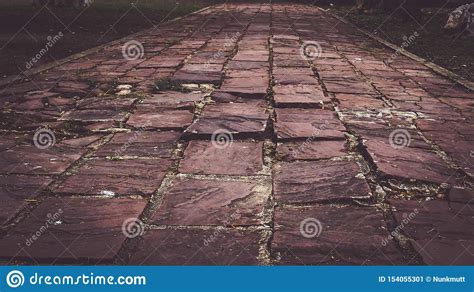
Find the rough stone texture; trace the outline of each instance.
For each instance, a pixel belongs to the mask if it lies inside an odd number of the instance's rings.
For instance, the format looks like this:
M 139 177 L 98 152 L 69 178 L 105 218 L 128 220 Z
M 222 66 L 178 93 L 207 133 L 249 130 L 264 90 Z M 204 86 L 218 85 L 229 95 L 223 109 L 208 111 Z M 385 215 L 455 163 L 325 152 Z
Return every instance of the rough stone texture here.
M 170 158 L 176 146 L 176 143 L 181 134 L 177 132 L 161 132 L 139 131 L 134 131 L 130 133 L 117 133 L 108 143 L 104 145 L 96 152 L 96 156 L 106 157 L 107 156 L 111 157 L 118 156 L 129 156 Z
M 340 207 L 331 205 L 327 206 L 320 205 L 311 207 L 299 208 L 281 207 L 276 209 L 275 218 L 276 229 L 271 247 L 274 252 L 274 256 L 281 256 L 281 264 L 298 265 L 399 265 L 407 262 L 394 243 L 390 241 L 386 246 L 382 245 L 383 240 L 389 235 L 386 229 L 382 214 L 374 208 L 366 207 L 354 207 L 350 206 Z
M 297 84 L 283 85 L 277 85 L 273 87 L 274 95 L 275 102 L 278 107 L 319 107 L 317 108 L 329 107 L 331 103 L 331 99 L 325 96 L 322 90 L 319 85 L 315 84 L 312 85 L 295 83 Z
M 156 159 L 150 160 L 146 159 L 120 160 L 94 159 L 89 161 L 74 174 L 66 179 L 55 191 L 56 193 L 69 194 L 109 195 L 111 194 L 118 195 L 149 195 L 158 188 L 165 174 L 171 163 L 169 159 Z
M 32 260 L 36 263 L 51 264 L 65 262 L 75 262 L 80 261 L 95 264 L 111 262 L 123 243 L 127 238 L 122 231 L 122 223 L 129 218 L 137 218 L 145 207 L 146 201 L 135 199 L 63 198 L 50 198 L 45 201 L 37 208 L 10 233 L 0 241 L 0 257 L 12 260 Z
M 192 119 L 193 117 L 191 112 L 187 110 L 180 110 L 162 109 L 157 112 L 152 112 L 138 111 L 133 114 L 127 122 L 127 124 L 135 128 L 156 129 L 166 130 L 171 129 L 181 129 L 186 127 L 192 123 Z
M 424 262 L 429 265 L 472 265 L 474 262 L 474 251 L 473 247 L 474 239 L 474 235 L 472 231 L 472 225 L 474 222 L 474 209 L 470 206 L 464 203 L 453 202 L 449 203 L 441 200 L 421 201 L 423 202 L 411 201 L 392 200 L 389 202 L 393 205 L 395 218 L 401 231 L 409 237 L 413 246 L 421 256 Z
M 154 223 L 165 225 L 205 225 L 224 226 L 247 225 L 262 223 L 262 216 L 263 208 L 269 196 L 270 189 L 266 183 L 255 183 L 231 181 L 218 181 L 187 179 L 179 179 L 174 182 L 173 187 L 164 194 L 163 203 L 153 217 Z
M 433 151 L 416 148 L 406 147 L 399 149 L 393 147 L 387 143 L 380 141 L 367 141 L 366 144 L 368 152 L 376 166 L 380 175 L 394 177 L 403 180 L 407 182 L 417 180 L 438 183 L 446 183 L 451 182 L 456 171 L 452 169 L 448 168 L 447 164 L 438 156 Z
M 262 154 L 263 150 L 262 143 L 231 141 L 227 144 L 218 144 L 218 141 L 191 141 L 185 151 L 183 159 L 178 170 L 183 173 L 204 174 L 233 175 L 254 175 L 263 169 L 263 161 Z
M 367 198 L 371 192 L 357 164 L 351 161 L 319 161 L 317 162 L 300 162 L 284 163 L 278 164 L 275 168 L 274 188 L 275 198 L 279 201 L 287 203 L 308 203 L 322 201 L 335 201 L 353 198 Z
M 189 137 L 192 137 L 200 135 L 209 136 L 218 131 L 224 131 L 230 133 L 233 138 L 242 137 L 261 137 L 266 129 L 268 117 L 263 106 L 259 106 L 243 104 L 218 104 L 206 106 L 201 116 L 190 126 L 186 130 L 184 134 Z
M 132 37 L 144 46 L 143 57 L 128 61 L 121 53 L 126 41 L 118 41 L 37 74 L 27 71 L 28 78 L 0 86 L 0 264 L 18 255 L 12 263 L 131 264 L 298 264 L 472 264 L 473 156 L 474 93 L 402 54 L 388 63 L 394 52 L 316 7 L 292 3 L 230 3 L 217 5 L 175 21 L 161 23 L 158 30 L 147 30 Z M 68 219 L 47 230 L 36 242 L 19 253 L 18 246 L 39 229 L 45 216 L 64 203 Z M 126 240 L 121 233 L 121 223 L 130 217 L 136 217 L 143 212 L 146 233 L 133 240 Z M 318 238 L 304 238 L 299 233 L 299 225 L 306 217 L 321 220 L 323 230 Z M 404 237 L 389 237 L 403 217 L 423 198 L 426 204 L 401 232 Z M 36 148 L 32 137 L 43 127 L 53 131 L 56 144 L 46 149 Z M 314 59 L 301 54 L 302 44 L 316 41 L 321 48 Z M 397 130 L 409 135 L 409 144 L 394 148 L 390 136 Z M 390 204 L 398 209 L 386 210 Z
M 254 265 L 259 264 L 258 260 L 260 235 L 257 231 L 248 231 L 230 230 L 222 228 L 208 230 L 197 230 L 193 229 L 183 230 L 173 230 L 169 229 L 161 230 L 151 230 L 146 233 L 138 244 L 136 251 L 128 264 L 135 265 Z
M 302 160 L 315 160 L 326 159 L 334 157 L 343 156 L 347 154 L 345 151 L 345 141 L 305 141 L 303 142 L 288 142 L 278 143 L 277 148 L 277 158 L 285 161 Z
M 33 146 L 20 145 L 6 151 L 0 152 L 0 174 L 60 174 L 64 171 L 85 152 L 85 149 L 74 149 L 62 147 L 53 147 L 46 149 L 39 149 Z
M 279 140 L 286 140 L 307 138 L 318 139 L 343 139 L 345 129 L 341 122 L 336 117 L 335 113 L 331 111 L 316 109 L 285 109 L 276 109 L 277 120 L 275 127 L 275 131 Z
M 0 225 L 4 224 L 7 220 L 11 218 L 23 207 L 30 201 L 34 201 L 35 199 L 48 184 L 52 182 L 51 177 L 39 176 L 26 176 L 10 175 L 8 176 L 0 176 Z

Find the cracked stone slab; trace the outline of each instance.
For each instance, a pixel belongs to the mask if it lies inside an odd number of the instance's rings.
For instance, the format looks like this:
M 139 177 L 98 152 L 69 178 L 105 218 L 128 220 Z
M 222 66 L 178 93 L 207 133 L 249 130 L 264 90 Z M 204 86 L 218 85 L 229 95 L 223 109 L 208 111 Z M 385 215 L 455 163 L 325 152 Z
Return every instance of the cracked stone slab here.
M 123 222 L 130 218 L 138 218 L 145 206 L 147 201 L 140 199 L 102 198 L 48 198 L 35 209 L 32 214 L 11 230 L 0 242 L 0 258 L 12 260 L 24 260 L 44 264 L 67 263 L 80 261 L 92 264 L 108 263 L 112 262 L 121 246 L 127 238 L 122 229 Z
M 203 99 L 202 93 L 186 93 L 174 91 L 165 91 L 158 94 L 154 94 L 145 98 L 142 102 L 137 105 L 137 110 L 141 112 L 154 112 L 158 111 L 162 108 L 181 110 L 194 110 L 195 104 Z
M 418 120 L 417 124 L 425 136 L 436 144 L 451 157 L 452 157 L 456 164 L 468 174 L 472 177 L 474 177 L 474 171 L 473 167 L 474 159 L 474 151 L 472 146 L 474 133 L 472 126 L 464 124 L 464 122 L 444 121 L 422 120 Z
M 0 153 L 0 174 L 44 174 L 55 175 L 63 173 L 73 163 L 80 158 L 83 153 L 85 153 L 86 149 L 73 149 L 65 147 L 58 147 L 54 146 L 47 149 L 39 149 L 33 146 L 20 145 Z
M 374 95 L 348 94 L 336 94 L 335 97 L 339 103 L 339 107 L 344 110 L 358 110 L 383 108 L 387 107 L 384 102 L 384 101 Z
M 263 169 L 263 142 L 257 142 L 228 141 L 228 144 L 222 144 L 218 141 L 191 141 L 185 151 L 179 167 L 180 173 L 205 174 L 232 175 L 255 175 Z
M 376 208 L 368 207 L 339 206 L 329 205 L 318 205 L 309 207 L 298 208 L 286 207 L 278 207 L 275 212 L 275 231 L 271 246 L 272 255 L 281 258 L 279 263 L 287 265 L 399 265 L 408 263 L 394 243 L 390 241 L 385 245 L 381 244 L 389 234 L 385 227 L 383 216 Z
M 106 195 L 149 195 L 155 191 L 160 185 L 171 163 L 170 159 L 130 159 L 122 160 L 92 159 L 87 162 L 76 173 L 69 177 L 59 186 L 55 189 L 55 193 L 64 194 Z
M 395 218 L 395 219 L 402 233 L 409 237 L 414 248 L 420 255 L 425 263 L 429 265 L 472 265 L 474 262 L 474 235 L 472 232 L 472 225 L 474 222 L 474 209 L 470 206 L 464 203 L 453 202 L 449 203 L 443 200 L 415 201 L 390 200 Z
M 337 118 L 334 112 L 332 111 L 317 109 L 283 108 L 275 109 L 278 122 L 275 123 L 275 131 L 277 136 L 280 141 L 285 140 L 294 140 L 307 138 L 316 139 L 344 139 L 345 127 Z
M 360 94 L 376 94 L 376 91 L 368 84 L 364 82 L 350 82 L 342 80 L 326 80 L 325 79 L 324 84 L 329 92 L 336 93 Z
M 103 121 L 105 122 L 109 121 L 114 122 L 123 122 L 126 116 L 126 113 L 120 110 L 98 109 L 84 109 L 82 110 L 73 110 L 64 114 L 60 120 L 70 121 L 89 122 L 99 122 Z
M 34 201 L 39 194 L 52 182 L 52 178 L 48 176 L 28 176 L 11 175 L 7 176 L 0 176 L 0 225 L 4 224 L 15 215 L 30 201 Z
M 450 169 L 446 163 L 435 153 L 429 150 L 411 147 L 396 148 L 383 141 L 369 140 L 365 142 L 368 152 L 380 175 L 384 176 L 397 178 L 407 182 L 412 182 L 416 180 L 440 184 L 453 182 L 456 174 L 456 170 Z
M 130 133 L 118 133 L 106 144 L 100 147 L 101 148 L 94 154 L 99 157 L 115 157 L 113 156 L 137 157 L 170 158 L 176 148 L 176 145 L 181 133 L 177 132 L 162 132 L 140 131 L 135 131 Z
M 316 107 L 320 108 L 327 107 L 331 107 L 331 99 L 325 95 L 319 85 L 297 84 L 291 85 L 277 85 L 273 87 L 274 97 L 275 103 L 277 107 Z
M 186 129 L 184 133 L 184 137 L 195 137 L 204 136 L 210 137 L 217 132 L 226 132 L 234 138 L 244 137 L 247 138 L 261 138 L 266 130 L 268 119 L 268 115 L 263 105 L 259 106 L 255 106 L 254 104 L 246 104 L 240 103 L 232 104 L 217 104 L 206 106 L 201 116 L 195 120 L 193 124 Z
M 163 201 L 159 208 L 152 218 L 155 224 L 179 226 L 183 225 L 194 226 L 204 225 L 219 226 L 254 225 L 261 224 L 263 220 L 263 208 L 267 201 L 270 194 L 270 187 L 267 183 L 232 181 L 222 181 L 202 180 L 187 178 L 177 179 L 173 182 L 173 186 L 163 194 Z
M 276 157 L 281 160 L 287 161 L 302 160 L 316 160 L 327 159 L 347 155 L 344 141 L 298 141 L 294 142 L 288 142 L 278 143 L 276 151 Z
M 93 97 L 91 98 L 86 98 L 79 101 L 77 105 L 77 109 L 83 110 L 90 109 L 101 110 L 124 111 L 130 110 L 132 105 L 138 99 L 134 98 L 128 98 L 106 97 Z
M 181 129 L 185 128 L 191 124 L 193 119 L 193 113 L 188 110 L 161 109 L 156 112 L 148 112 L 148 110 L 139 110 L 132 114 L 126 124 L 136 128 L 155 129 L 168 130 Z
M 327 161 L 311 161 L 284 163 L 280 163 L 275 166 L 274 173 L 274 191 L 276 200 L 286 203 L 310 203 L 324 201 L 338 201 L 357 198 L 362 199 L 370 197 L 370 190 L 368 185 L 357 164 L 352 161 Z
M 220 228 L 212 230 L 189 229 L 179 230 L 168 229 L 152 230 L 147 231 L 137 245 L 129 263 L 127 264 L 136 265 L 258 265 L 259 243 L 261 239 L 259 232 L 253 231 L 243 231 Z

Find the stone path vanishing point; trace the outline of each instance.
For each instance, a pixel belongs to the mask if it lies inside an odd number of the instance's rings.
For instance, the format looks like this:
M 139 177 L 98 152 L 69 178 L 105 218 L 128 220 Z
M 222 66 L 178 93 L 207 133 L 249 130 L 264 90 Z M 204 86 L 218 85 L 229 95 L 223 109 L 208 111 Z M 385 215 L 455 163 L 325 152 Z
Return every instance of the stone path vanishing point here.
M 474 264 L 473 142 L 474 94 L 414 61 L 388 49 L 315 7 L 296 5 L 242 4 L 215 6 L 116 43 L 33 76 L 28 80 L 7 85 L 1 89 L 0 192 L 0 257 L 3 264 L 22 263 L 45 264 L 73 263 L 77 264 L 190 265 L 294 264 L 299 265 L 341 264 L 360 265 L 425 264 L 431 265 Z

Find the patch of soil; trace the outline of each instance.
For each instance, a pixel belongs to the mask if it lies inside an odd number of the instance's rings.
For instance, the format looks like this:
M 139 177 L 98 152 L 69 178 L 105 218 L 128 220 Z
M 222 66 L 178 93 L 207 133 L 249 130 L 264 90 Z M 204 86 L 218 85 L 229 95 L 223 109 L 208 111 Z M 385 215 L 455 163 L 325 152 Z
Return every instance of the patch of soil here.
M 84 10 L 77 10 L 72 8 L 34 7 L 27 5 L 19 7 L 13 3 L 11 8 L 2 6 L 0 10 L 0 80 L 10 75 L 17 75 L 29 68 L 28 64 L 38 53 L 42 57 L 34 63 L 34 67 L 60 59 L 65 57 L 145 29 L 162 22 L 192 12 L 208 5 L 206 2 L 189 1 L 184 4 L 172 2 L 165 5 L 157 5 L 164 0 L 152 0 L 157 3 L 156 8 L 133 6 L 128 3 L 112 3 L 108 6 L 102 3 L 96 7 L 94 5 Z M 55 41 L 53 45 L 44 51 L 52 37 Z
M 330 5 L 322 7 L 344 18 L 357 26 L 375 34 L 388 41 L 396 45 L 402 45 L 405 37 L 409 38 L 413 36 L 415 32 L 419 35 L 405 49 L 425 59 L 441 66 L 469 80 L 474 81 L 474 54 L 472 53 L 474 49 L 474 36 L 460 33 L 447 33 L 443 29 L 449 14 L 454 8 L 440 8 L 434 7 L 422 9 L 422 18 L 419 20 L 408 20 L 397 17 L 396 14 L 389 15 L 374 11 L 365 14 L 357 12 L 352 5 Z

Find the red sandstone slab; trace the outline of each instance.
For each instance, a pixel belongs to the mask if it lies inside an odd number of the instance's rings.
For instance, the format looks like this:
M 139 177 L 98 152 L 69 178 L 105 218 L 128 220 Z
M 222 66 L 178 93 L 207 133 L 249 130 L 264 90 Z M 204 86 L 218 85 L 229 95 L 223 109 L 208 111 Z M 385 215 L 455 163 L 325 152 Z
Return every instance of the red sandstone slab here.
M 301 109 L 297 108 L 293 109 L 287 108 L 282 108 L 280 109 L 276 109 L 277 121 L 275 125 L 275 131 L 279 140 L 304 139 L 310 138 L 313 139 L 344 139 L 344 134 L 345 128 L 342 124 L 336 117 L 335 113 L 331 111 L 318 109 Z
M 10 175 L 8 176 L 0 176 L 0 225 L 4 224 L 25 206 L 29 200 L 34 200 L 52 181 L 51 177 L 47 176 L 26 176 Z
M 63 147 L 53 147 L 46 149 L 39 149 L 34 146 L 29 146 L 24 145 L 14 147 L 6 151 L 0 153 L 0 174 L 48 174 L 52 175 L 56 174 L 60 174 L 65 171 L 73 162 L 79 159 L 86 149 L 74 149 Z
M 325 96 L 321 88 L 317 85 L 297 84 L 299 85 L 277 85 L 273 87 L 274 97 L 275 102 L 278 107 L 302 107 L 306 108 L 311 107 L 317 107 L 321 108 L 325 106 L 329 106 L 331 102 L 330 98 Z
M 191 229 L 181 230 L 166 229 L 162 230 L 153 230 L 147 231 L 138 244 L 134 251 L 128 264 L 135 265 L 258 265 L 259 243 L 261 238 L 259 232 L 253 231 L 245 231 L 225 229 L 217 229 L 205 230 Z
M 175 91 L 165 91 L 158 94 L 154 94 L 150 96 L 145 98 L 142 102 L 137 105 L 137 111 L 142 112 L 153 112 L 160 111 L 164 109 L 194 110 L 195 104 L 203 99 L 202 93 L 186 93 Z
M 157 112 L 147 112 L 148 108 L 146 111 L 141 110 L 137 111 L 131 115 L 127 122 L 127 124 L 133 127 L 137 128 L 154 129 L 171 130 L 184 128 L 188 126 L 192 123 L 193 115 L 189 110 L 182 110 L 162 109 Z
M 211 84 L 218 85 L 222 82 L 223 76 L 222 72 L 198 72 L 180 70 L 174 74 L 171 80 L 174 84 Z
M 79 169 L 77 173 L 67 178 L 55 191 L 56 193 L 67 194 L 106 195 L 149 195 L 155 191 L 160 185 L 170 164 L 171 166 L 171 161 L 167 159 L 145 159 L 123 160 L 94 159 L 89 161 Z
M 64 114 L 60 120 L 75 121 L 88 122 L 103 121 L 107 121 L 120 122 L 124 120 L 127 113 L 119 110 L 113 110 L 91 109 L 85 109 L 83 110 L 73 110 Z
M 399 265 L 407 262 L 394 243 L 390 240 L 386 245 L 381 244 L 389 236 L 382 214 L 378 212 L 376 208 L 346 206 L 340 207 L 329 205 L 314 206 L 301 208 L 287 207 L 278 207 L 275 212 L 275 231 L 271 246 L 272 255 L 281 258 L 280 264 L 291 265 Z
M 256 175 L 263 167 L 263 143 L 259 142 L 253 142 L 227 141 L 223 143 L 217 140 L 212 141 L 191 141 L 185 151 L 179 169 L 180 173 L 205 174 L 232 175 Z
M 176 144 L 181 134 L 177 132 L 161 132 L 139 131 L 135 131 L 130 133 L 118 133 L 106 144 L 100 147 L 98 151 L 94 154 L 97 156 L 102 157 L 110 156 L 109 157 L 119 156 L 124 157 L 131 157 L 136 156 L 140 157 L 167 158 L 171 158 L 172 154 L 176 147 Z
M 185 178 L 178 179 L 173 182 L 173 186 L 164 194 L 163 201 L 156 213 L 153 216 L 153 222 L 160 225 L 187 226 L 197 226 L 202 225 L 221 226 L 250 225 L 261 224 L 263 219 L 262 216 L 263 209 L 270 195 L 270 186 L 264 183 L 233 181 L 221 181 L 201 180 Z
M 247 85 L 247 79 L 244 83 L 243 80 L 239 80 L 237 85 L 237 80 L 231 87 L 224 83 L 220 88 L 220 91 L 225 92 L 246 98 L 264 99 L 267 94 L 268 88 L 268 84 L 265 85 L 261 84 L 255 86 Z M 242 78 L 233 78 L 236 79 L 244 79 Z
M 306 141 L 287 142 L 278 143 L 276 156 L 280 159 L 285 161 L 304 160 L 312 160 L 329 159 L 329 158 L 347 155 L 345 148 L 345 141 L 315 141 L 310 140 Z
M 324 83 L 324 84 L 329 92 L 338 93 L 361 94 L 376 94 L 376 91 L 368 84 L 363 81 L 357 82 L 338 81 L 332 80 L 331 81 L 327 80 Z
M 353 110 L 374 109 L 383 108 L 387 107 L 384 102 L 384 101 L 377 97 L 373 95 L 349 94 L 345 94 L 336 94 L 335 97 L 339 102 L 339 108 L 347 110 Z
M 49 198 L 39 205 L 29 217 L 13 228 L 0 242 L 0 257 L 12 260 L 25 260 L 45 264 L 80 262 L 92 264 L 111 263 L 123 243 L 127 238 L 122 229 L 123 223 L 130 218 L 136 218 L 140 215 L 146 204 L 146 200 L 136 199 L 125 199 L 109 198 L 105 199 L 95 198 Z
M 268 115 L 265 111 L 264 105 L 246 104 L 240 103 L 232 104 L 218 104 L 206 106 L 201 116 L 190 126 L 185 130 L 184 134 L 186 137 L 203 136 L 210 137 L 215 133 L 219 133 L 223 132 L 228 133 L 235 139 L 242 137 L 247 137 L 258 138 L 262 137 L 266 128 L 268 119 Z
M 77 108 L 81 110 L 90 109 L 96 109 L 103 110 L 105 109 L 115 111 L 126 111 L 130 110 L 132 105 L 138 99 L 128 98 L 104 97 L 94 97 L 92 98 L 88 98 L 80 100 L 77 105 Z
M 314 162 L 312 161 L 285 163 L 280 163 L 275 166 L 274 171 L 275 175 L 274 180 L 274 191 L 276 200 L 286 203 L 308 203 L 324 201 L 333 201 L 346 200 L 356 198 L 362 199 L 370 197 L 370 190 L 366 181 L 357 163 L 350 161 L 332 161 L 326 160 Z
M 460 203 L 435 200 L 421 202 L 413 201 L 390 200 L 396 221 L 398 226 L 404 226 L 398 230 L 409 237 L 414 248 L 420 255 L 425 263 L 429 265 L 472 265 L 474 262 L 474 255 L 473 251 L 474 235 L 471 231 L 474 220 L 474 210 L 464 203 Z
M 415 181 L 416 180 L 441 184 L 442 183 L 448 183 L 452 181 L 456 171 L 449 168 L 445 162 L 433 152 L 429 150 L 410 147 L 404 147 L 401 149 L 394 148 L 387 142 L 372 140 L 366 141 L 367 150 L 377 168 L 378 173 L 383 176 L 394 177 L 406 182 Z

